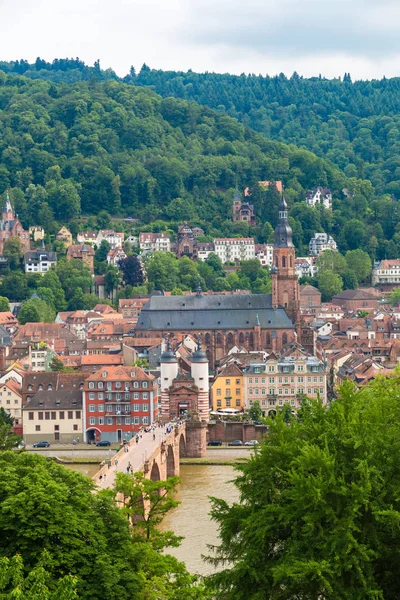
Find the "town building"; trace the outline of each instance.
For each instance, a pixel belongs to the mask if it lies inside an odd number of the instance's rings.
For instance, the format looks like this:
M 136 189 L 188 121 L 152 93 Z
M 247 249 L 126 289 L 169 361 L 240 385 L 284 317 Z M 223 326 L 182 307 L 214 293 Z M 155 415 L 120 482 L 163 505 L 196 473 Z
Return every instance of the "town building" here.
M 102 240 L 107 241 L 110 245 L 111 249 L 122 248 L 124 241 L 124 233 L 118 232 L 111 230 L 100 230 L 98 233 L 96 243 L 97 247 L 100 247 Z
M 255 256 L 259 261 L 262 267 L 271 267 L 273 263 L 273 244 L 255 244 Z
M 59 241 L 63 243 L 65 248 L 67 248 L 73 244 L 73 238 L 72 234 L 66 226 L 62 226 L 61 228 L 56 235 L 56 240 Z
M 319 186 L 314 190 L 310 189 L 306 191 L 306 204 L 310 206 L 315 207 L 316 205 L 320 205 L 324 206 L 327 210 L 332 210 L 332 194 L 330 189 Z
M 332 303 L 339 306 L 346 311 L 356 311 L 360 310 L 369 312 L 377 310 L 378 304 L 378 297 L 375 295 L 361 289 L 357 289 L 355 290 L 346 290 L 335 295 L 332 299 Z
M 0 382 L 0 406 L 8 415 L 14 419 L 14 425 L 20 425 L 22 422 L 22 394 L 21 381 L 17 381 L 13 376 L 5 380 Z
M 335 241 L 329 234 L 323 233 L 315 233 L 311 239 L 309 243 L 309 254 L 312 256 L 319 256 L 323 251 L 328 250 L 337 251 L 337 245 Z
M 266 361 L 261 363 L 253 363 L 245 367 L 243 372 L 244 384 L 244 403 L 246 409 L 250 408 L 254 402 L 258 401 L 264 415 L 272 416 L 287 403 L 294 409 L 299 409 L 305 396 L 313 398 L 320 398 L 325 405 L 327 401 L 327 370 L 323 361 L 308 354 L 296 344 L 277 355 L 273 353 L 269 355 Z
M 119 299 L 118 312 L 122 314 L 124 318 L 138 317 L 143 307 L 149 299 L 150 295 L 136 295 L 135 297 L 128 299 Z
M 183 256 L 187 256 L 193 259 L 196 257 L 197 244 L 197 240 L 193 231 L 188 224 L 186 220 L 183 224 L 178 227 L 177 242 L 176 253 L 179 258 Z
M 243 374 L 241 369 L 236 364 L 232 363 L 218 373 L 215 378 L 211 388 L 211 397 L 212 409 L 215 413 L 220 410 L 231 409 L 240 410 L 244 410 L 244 393 Z
M 0 222 L 0 255 L 3 255 L 4 243 L 12 237 L 18 237 L 21 243 L 24 252 L 27 252 L 30 248 L 30 236 L 29 231 L 25 231 L 20 221 L 16 215 L 12 207 L 8 192 L 6 193 L 6 200 L 3 209 Z
M 255 258 L 255 247 L 254 238 L 214 238 L 214 253 L 220 258 L 223 263 L 232 262 L 238 262 L 253 259 Z
M 42 247 L 37 250 L 27 252 L 24 256 L 24 265 L 25 273 L 39 273 L 43 275 L 51 269 L 51 267 L 56 266 L 57 262 L 57 256 L 56 252 L 46 250 L 42 242 Z
M 107 263 L 119 267 L 119 262 L 127 258 L 127 256 L 125 252 L 122 247 L 114 247 L 116 248 L 110 250 L 107 254 L 106 259 Z
M 269 188 L 272 185 L 274 185 L 279 194 L 283 194 L 283 182 L 281 181 L 258 181 L 258 185 L 265 190 Z M 246 187 L 244 191 L 244 196 L 247 197 L 251 195 L 250 188 Z
M 70 443 L 74 440 L 78 441 L 83 439 L 82 424 L 82 394 L 86 375 L 82 373 L 65 374 L 56 372 L 42 373 L 33 373 L 29 372 L 24 374 L 22 391 L 23 395 L 23 434 L 25 442 L 29 444 L 39 441 Z
M 322 296 L 320 291 L 316 287 L 309 285 L 305 285 L 300 287 L 300 309 L 310 310 L 312 309 L 314 315 L 316 312 L 321 306 L 322 302 L 321 300 Z
M 242 221 L 246 223 L 251 226 L 256 226 L 256 217 L 254 207 L 254 205 L 242 200 L 241 196 L 237 187 L 234 194 L 233 203 L 233 221 L 238 222 Z
M 307 257 L 302 257 L 296 258 L 295 263 L 296 273 L 299 279 L 306 276 L 310 277 L 314 277 L 318 271 L 318 267 L 316 265 L 316 256 L 309 256 Z
M 141 232 L 139 235 L 139 246 L 141 251 L 148 252 L 169 252 L 171 249 L 171 243 L 168 232 L 153 233 L 149 232 Z
M 248 351 L 256 351 L 268 349 L 278 351 L 289 343 L 295 341 L 300 320 L 300 304 L 298 279 L 294 268 L 295 252 L 292 240 L 292 232 L 288 220 L 287 204 L 282 196 L 279 208 L 279 221 L 275 231 L 274 264 L 271 268 L 273 294 L 267 294 L 211 294 L 203 294 L 200 287 L 194 295 L 180 296 L 152 295 L 142 309 L 135 327 L 136 337 L 162 337 L 166 335 L 179 338 L 189 334 L 197 339 L 201 337 L 212 367 L 234 347 L 242 347 Z
M 98 232 L 94 231 L 85 231 L 83 232 L 79 232 L 76 239 L 78 244 L 88 244 L 95 245 L 97 244 L 97 240 Z
M 187 417 L 191 419 L 209 422 L 209 364 L 208 359 L 199 342 L 197 349 L 193 353 L 191 359 L 191 370 L 190 374 L 179 373 L 178 361 L 168 342 L 166 350 L 161 354 L 160 361 L 161 403 L 161 418 L 166 421 L 176 418 Z
M 211 242 L 197 242 L 197 258 L 200 260 L 204 261 L 208 258 L 210 254 L 214 253 L 214 244 Z
M 80 260 L 89 267 L 92 274 L 94 271 L 94 258 L 95 252 L 93 248 L 89 245 L 83 244 L 73 244 L 68 247 L 66 257 L 67 261 L 74 260 Z
M 30 226 L 29 229 L 29 233 L 30 237 L 34 242 L 43 240 L 45 236 L 45 232 L 43 227 L 39 226 Z
M 122 441 L 131 439 L 141 427 L 150 425 L 158 419 L 158 384 L 154 376 L 137 367 L 130 367 L 112 366 L 105 367 L 90 375 L 85 382 L 83 394 L 84 440 L 90 442 L 105 440 L 121 443 Z
M 388 260 L 383 260 L 379 262 L 375 263 L 374 267 L 372 270 L 372 286 L 380 286 L 383 291 L 385 287 L 394 286 L 400 286 L 400 259 L 392 259 Z

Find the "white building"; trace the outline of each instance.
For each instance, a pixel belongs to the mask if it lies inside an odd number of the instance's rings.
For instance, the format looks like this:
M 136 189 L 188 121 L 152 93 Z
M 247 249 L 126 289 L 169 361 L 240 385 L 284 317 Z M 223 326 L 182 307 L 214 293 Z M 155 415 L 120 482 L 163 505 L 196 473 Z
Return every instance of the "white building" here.
M 391 284 L 400 285 L 400 259 L 393 259 L 391 260 L 383 260 L 375 264 L 372 273 L 372 285 L 386 285 Z
M 171 248 L 171 244 L 168 232 L 151 233 L 153 232 L 141 232 L 139 236 L 139 246 L 142 251 L 153 252 L 157 251 L 164 252 L 169 252 Z
M 55 252 L 51 251 L 47 251 L 43 248 L 35 251 L 26 252 L 24 256 L 24 268 L 26 273 L 37 273 L 44 274 L 49 271 L 52 266 L 57 264 L 57 256 Z
M 310 206 L 323 205 L 327 209 L 332 210 L 332 194 L 330 189 L 323 188 L 319 186 L 314 190 L 307 190 L 306 195 L 306 203 Z
M 261 266 L 265 267 L 267 266 L 271 267 L 273 263 L 273 244 L 255 244 L 255 256 L 260 262 Z
M 107 241 L 110 245 L 112 249 L 123 246 L 124 240 L 124 233 L 116 232 L 112 230 L 101 230 L 98 232 L 96 244 L 98 248 L 103 240 Z
M 116 247 L 118 248 L 111 249 L 108 253 L 106 259 L 107 263 L 118 267 L 120 261 L 126 259 L 127 257 L 126 253 L 125 252 L 121 247 Z
M 310 256 L 308 257 L 300 257 L 295 259 L 295 267 L 298 278 L 306 276 L 314 277 L 319 269 L 315 264 L 316 257 Z
M 323 251 L 328 250 L 337 251 L 337 245 L 335 241 L 329 234 L 323 233 L 315 233 L 311 239 L 309 243 L 309 254 L 313 256 L 319 256 Z
M 220 258 L 223 263 L 248 260 L 255 258 L 255 244 L 253 238 L 214 238 L 214 253 Z

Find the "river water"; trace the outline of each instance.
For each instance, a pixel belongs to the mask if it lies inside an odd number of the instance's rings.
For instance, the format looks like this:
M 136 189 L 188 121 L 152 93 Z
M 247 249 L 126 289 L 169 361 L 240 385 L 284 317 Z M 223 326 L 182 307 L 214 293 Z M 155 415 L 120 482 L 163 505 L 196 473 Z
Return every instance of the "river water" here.
M 218 526 L 209 516 L 211 506 L 209 496 L 221 498 L 231 503 L 238 499 L 238 492 L 232 482 L 235 472 L 232 466 L 221 466 L 181 465 L 180 470 L 181 483 L 177 491 L 177 499 L 181 501 L 180 505 L 166 516 L 162 524 L 163 530 L 172 530 L 176 535 L 185 536 L 179 548 L 168 548 L 167 552 L 184 562 L 190 572 L 205 575 L 214 571 L 213 566 L 203 561 L 201 556 L 210 554 L 207 544 L 218 545 Z

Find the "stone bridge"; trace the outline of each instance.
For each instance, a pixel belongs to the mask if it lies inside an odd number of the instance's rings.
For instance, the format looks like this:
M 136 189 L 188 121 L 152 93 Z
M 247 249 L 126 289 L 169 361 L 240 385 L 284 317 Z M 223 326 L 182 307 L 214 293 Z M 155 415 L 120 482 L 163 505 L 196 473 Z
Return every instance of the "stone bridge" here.
M 186 421 L 179 424 L 172 423 L 157 427 L 148 433 L 142 433 L 138 443 L 133 439 L 115 455 L 103 465 L 93 478 L 100 488 L 106 488 L 113 487 L 117 472 L 133 472 L 143 472 L 146 477 L 154 481 L 165 480 L 169 477 L 180 474 L 180 457 L 201 457 L 205 455 L 206 449 L 207 423 L 199 421 Z

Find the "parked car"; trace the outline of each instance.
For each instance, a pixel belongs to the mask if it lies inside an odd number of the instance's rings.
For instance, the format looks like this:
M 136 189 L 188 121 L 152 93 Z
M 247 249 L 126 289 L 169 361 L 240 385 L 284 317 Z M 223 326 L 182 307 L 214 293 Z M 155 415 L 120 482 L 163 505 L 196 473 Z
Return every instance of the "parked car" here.
M 258 444 L 259 442 L 256 440 L 249 440 L 244 443 L 245 446 L 254 446 Z
M 36 448 L 48 448 L 50 447 L 50 443 L 47 441 L 41 441 L 33 444 L 33 447 Z
M 228 446 L 242 446 L 243 444 L 244 443 L 240 440 L 233 440 L 228 443 Z
M 222 446 L 222 441 L 220 440 L 213 440 L 208 443 L 208 446 Z
M 107 447 L 111 446 L 111 442 L 109 441 L 104 440 L 96 443 L 96 446 L 101 447 Z

